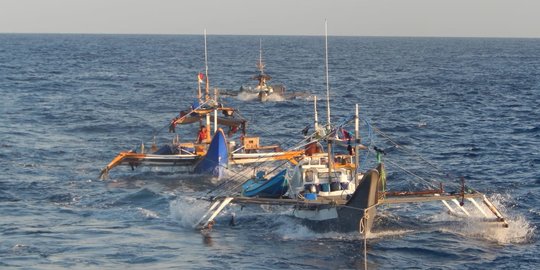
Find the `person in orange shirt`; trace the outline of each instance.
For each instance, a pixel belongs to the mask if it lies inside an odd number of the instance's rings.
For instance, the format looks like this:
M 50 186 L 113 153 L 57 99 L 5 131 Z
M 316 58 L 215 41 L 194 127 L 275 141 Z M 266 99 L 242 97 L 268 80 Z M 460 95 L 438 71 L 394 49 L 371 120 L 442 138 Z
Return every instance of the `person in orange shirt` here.
M 203 143 L 207 141 L 208 139 L 208 131 L 204 125 L 202 125 L 198 133 L 197 140 L 196 142 L 199 143 Z

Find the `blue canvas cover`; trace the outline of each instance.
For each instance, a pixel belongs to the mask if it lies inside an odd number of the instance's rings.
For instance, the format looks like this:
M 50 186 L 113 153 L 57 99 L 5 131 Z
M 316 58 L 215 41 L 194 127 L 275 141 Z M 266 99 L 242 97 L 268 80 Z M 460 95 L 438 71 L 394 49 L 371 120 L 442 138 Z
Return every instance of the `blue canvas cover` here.
M 228 150 L 226 141 L 225 136 L 222 130 L 218 128 L 218 130 L 214 135 L 211 142 L 207 152 L 205 156 L 195 165 L 194 172 L 201 174 L 208 174 L 220 177 L 223 175 L 224 168 L 226 168 L 228 164 Z

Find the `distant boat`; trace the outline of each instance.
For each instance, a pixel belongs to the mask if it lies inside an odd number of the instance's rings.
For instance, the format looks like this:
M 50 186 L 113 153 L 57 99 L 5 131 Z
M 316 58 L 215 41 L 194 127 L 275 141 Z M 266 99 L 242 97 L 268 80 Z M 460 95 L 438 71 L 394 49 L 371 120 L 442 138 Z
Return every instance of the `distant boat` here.
M 257 64 L 257 68 L 260 73 L 252 78 L 259 83 L 254 87 L 246 87 L 242 86 L 240 89 L 240 93 L 257 94 L 257 99 L 262 102 L 268 101 L 271 96 L 278 96 L 284 99 L 285 91 L 285 87 L 282 85 L 274 85 L 272 86 L 267 84 L 268 81 L 272 79 L 272 77 L 265 73 L 264 70 L 265 65 L 264 65 L 262 57 L 262 41 L 260 41 L 260 48 L 259 61 Z

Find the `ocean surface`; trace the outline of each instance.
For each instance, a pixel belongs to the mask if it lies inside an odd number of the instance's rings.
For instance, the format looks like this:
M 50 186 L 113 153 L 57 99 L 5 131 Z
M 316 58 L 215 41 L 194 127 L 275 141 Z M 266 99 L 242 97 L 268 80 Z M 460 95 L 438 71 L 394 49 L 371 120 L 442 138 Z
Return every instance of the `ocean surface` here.
M 202 36 L 1 34 L 0 43 L 0 269 L 362 269 L 364 265 L 362 237 L 357 233 L 314 233 L 291 218 L 289 209 L 266 207 L 230 207 L 218 218 L 213 230 L 202 233 L 191 228 L 209 204 L 196 199 L 216 187 L 218 181 L 164 169 L 114 168 L 106 181 L 99 180 L 99 172 L 119 151 L 133 149 L 143 142 L 149 147 L 153 132 L 162 129 L 179 111 L 189 105 L 196 93 L 198 73 L 204 71 L 204 42 Z M 374 230 L 367 243 L 368 269 L 540 269 L 538 229 L 540 216 L 540 39 L 333 37 L 329 39 L 329 73 L 333 121 L 354 112 L 354 104 L 359 103 L 361 115 L 400 145 L 420 155 L 450 176 L 464 177 L 468 186 L 485 193 L 506 216 L 510 225 L 507 229 L 450 217 L 441 203 L 380 206 Z M 301 139 L 301 130 L 312 121 L 313 105 L 305 95 L 325 96 L 324 38 L 283 36 L 212 36 L 208 37 L 209 84 L 225 93 L 253 83 L 261 38 L 266 70 L 273 78 L 272 83 L 283 85 L 298 98 L 259 103 L 246 96 L 223 96 L 223 102 L 238 109 L 249 121 L 249 133 L 260 135 L 263 144 L 281 143 L 286 147 Z M 387 164 L 389 189 L 415 187 L 397 167 Z M 388 151 L 385 159 L 399 161 L 405 167 L 418 167 L 417 162 L 400 159 L 398 151 Z M 195 139 L 195 128 L 181 131 L 182 140 Z M 325 119 L 324 102 L 320 102 L 320 118 Z M 236 226 L 228 226 L 233 212 L 236 216 Z M 157 140 L 171 140 L 170 134 L 162 134 Z

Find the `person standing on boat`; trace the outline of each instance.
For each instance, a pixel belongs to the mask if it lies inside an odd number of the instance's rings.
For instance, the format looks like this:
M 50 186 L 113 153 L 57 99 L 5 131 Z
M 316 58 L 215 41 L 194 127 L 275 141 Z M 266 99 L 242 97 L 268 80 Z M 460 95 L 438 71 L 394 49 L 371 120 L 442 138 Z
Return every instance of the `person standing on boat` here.
M 175 133 L 175 129 L 177 124 L 176 122 L 178 119 L 178 117 L 176 117 L 172 119 L 169 126 L 169 133 Z
M 352 146 L 351 144 L 351 140 L 349 137 L 348 141 L 348 145 L 347 148 L 348 154 L 352 156 L 353 155 L 355 154 L 355 150 Z
M 208 131 L 204 125 L 201 125 L 200 129 L 198 133 L 197 139 L 197 143 L 203 143 L 207 141 L 209 136 L 208 135 Z

